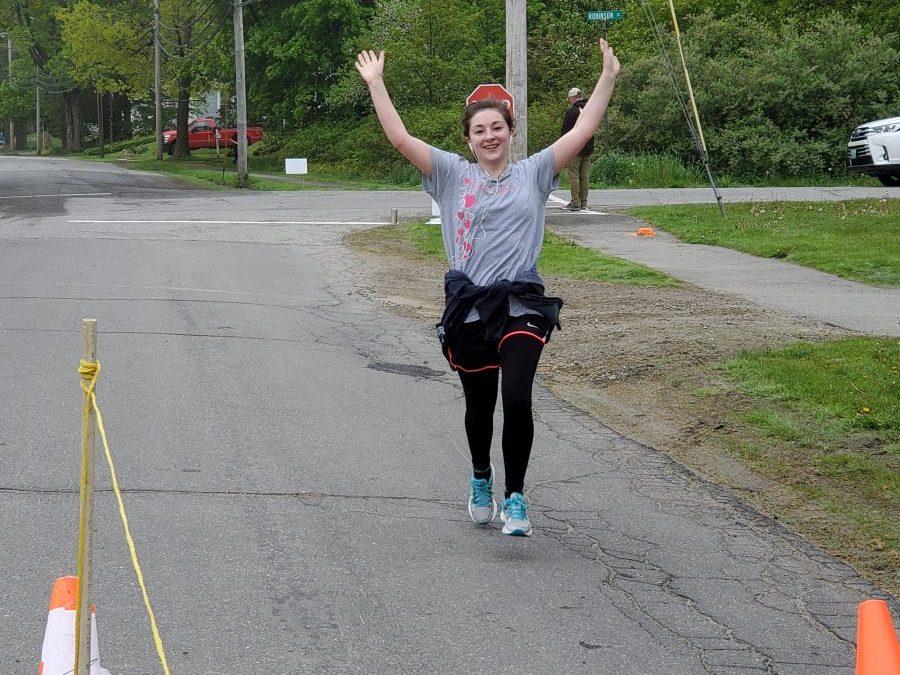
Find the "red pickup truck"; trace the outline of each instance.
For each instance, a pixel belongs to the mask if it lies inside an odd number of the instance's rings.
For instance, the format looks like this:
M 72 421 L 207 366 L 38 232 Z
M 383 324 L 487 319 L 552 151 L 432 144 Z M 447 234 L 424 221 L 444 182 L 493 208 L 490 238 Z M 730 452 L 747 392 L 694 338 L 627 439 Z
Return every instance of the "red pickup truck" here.
M 201 148 L 233 148 L 237 146 L 237 128 L 219 128 L 214 118 L 197 118 L 188 125 L 188 136 L 189 148 L 193 150 Z M 163 132 L 163 150 L 172 156 L 177 137 L 177 133 L 174 129 Z M 263 137 L 263 129 L 259 127 L 247 127 L 247 142 L 248 146 L 261 141 Z

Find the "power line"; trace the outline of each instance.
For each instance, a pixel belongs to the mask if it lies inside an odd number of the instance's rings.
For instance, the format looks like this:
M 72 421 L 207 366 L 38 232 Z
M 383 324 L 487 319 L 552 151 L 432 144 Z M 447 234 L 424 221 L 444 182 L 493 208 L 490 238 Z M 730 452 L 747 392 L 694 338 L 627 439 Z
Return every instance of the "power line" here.
M 660 53 L 663 69 L 669 77 L 675 93 L 677 101 L 681 109 L 694 143 L 696 151 L 706 172 L 707 176 L 712 187 L 722 216 L 726 217 L 721 195 L 718 190 L 708 156 L 690 114 L 677 77 L 676 72 L 668 53 L 662 31 L 656 21 L 648 0 L 641 0 L 641 4 L 645 12 Z
M 219 0 L 212 0 L 201 13 L 194 17 L 186 23 L 179 26 L 168 26 L 160 18 L 159 25 L 167 30 L 175 32 L 183 30 L 192 26 L 205 16 L 206 14 L 218 4 Z

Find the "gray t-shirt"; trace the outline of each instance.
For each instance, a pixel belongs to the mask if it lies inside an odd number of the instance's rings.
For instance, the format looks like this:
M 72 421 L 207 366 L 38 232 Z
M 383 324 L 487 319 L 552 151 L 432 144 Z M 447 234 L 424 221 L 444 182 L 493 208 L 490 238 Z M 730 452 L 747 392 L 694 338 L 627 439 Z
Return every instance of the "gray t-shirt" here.
M 498 179 L 492 178 L 478 165 L 458 155 L 431 147 L 432 173 L 430 177 L 423 177 L 423 189 L 439 204 L 443 240 L 450 268 L 464 273 L 477 285 L 489 285 L 500 280 L 542 281 L 535 270 L 543 242 L 546 200 L 552 190 L 558 188 L 560 178 L 555 173 L 555 160 L 552 149 L 548 148 L 522 161 L 511 164 Z M 516 316 L 533 312 L 511 297 L 510 315 Z

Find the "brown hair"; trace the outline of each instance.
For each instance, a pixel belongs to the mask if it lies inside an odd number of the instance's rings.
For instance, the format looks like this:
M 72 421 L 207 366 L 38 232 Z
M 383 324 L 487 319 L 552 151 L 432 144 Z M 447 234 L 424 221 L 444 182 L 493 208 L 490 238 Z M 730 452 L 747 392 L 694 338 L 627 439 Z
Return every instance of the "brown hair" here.
M 471 121 L 474 114 L 482 110 L 491 109 L 497 110 L 503 117 L 512 133 L 515 128 L 515 121 L 506 102 L 496 98 L 482 99 L 484 100 L 475 101 L 465 107 L 462 117 L 461 122 L 464 138 L 468 140 Z

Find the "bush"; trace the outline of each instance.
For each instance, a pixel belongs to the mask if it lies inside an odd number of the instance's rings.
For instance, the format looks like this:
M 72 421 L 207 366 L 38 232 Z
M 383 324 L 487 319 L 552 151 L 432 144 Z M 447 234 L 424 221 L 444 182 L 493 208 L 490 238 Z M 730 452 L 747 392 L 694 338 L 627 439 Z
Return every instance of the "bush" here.
M 847 16 L 832 14 L 807 24 L 788 20 L 780 25 L 765 25 L 753 16 L 737 14 L 723 19 L 707 14 L 697 16 L 682 38 L 712 165 L 716 172 L 751 181 L 781 177 L 846 175 L 846 145 L 851 130 L 862 122 L 900 113 L 900 51 L 896 46 L 896 33 L 879 38 Z M 695 148 L 668 77 L 659 64 L 659 56 L 648 56 L 624 67 L 609 116 L 613 148 L 626 152 L 672 152 L 686 162 L 696 161 Z M 834 54 L 835 45 L 840 45 L 841 55 Z
M 675 155 L 645 155 L 626 153 L 604 153 L 595 151 L 591 166 L 590 177 L 591 184 L 601 187 L 683 187 L 705 185 L 706 180 L 700 169 L 694 165 L 685 167 Z
M 343 167 L 347 171 L 366 178 L 374 178 L 404 185 L 419 183 L 420 174 L 404 160 L 385 137 L 376 116 L 372 114 L 358 122 L 341 122 L 333 121 L 311 124 L 292 132 L 278 132 L 267 134 L 257 153 L 257 157 L 270 157 L 280 161 L 288 157 L 305 157 L 311 162 Z M 438 147 L 461 153 L 468 152 L 461 138 L 460 111 L 430 107 L 405 110 L 403 114 L 410 133 Z

